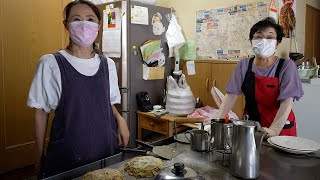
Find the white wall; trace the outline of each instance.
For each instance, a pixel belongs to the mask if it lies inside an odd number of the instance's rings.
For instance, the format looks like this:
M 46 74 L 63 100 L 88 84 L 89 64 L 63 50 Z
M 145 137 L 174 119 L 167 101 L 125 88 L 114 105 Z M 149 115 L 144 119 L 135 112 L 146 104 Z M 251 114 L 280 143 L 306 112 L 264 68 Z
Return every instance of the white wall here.
M 320 91 L 320 85 L 307 84 L 303 83 L 304 96 L 298 101 L 296 101 L 293 105 L 293 110 L 295 114 L 297 125 L 297 136 L 302 137 L 314 140 L 320 143 L 320 133 L 319 129 L 320 125 L 320 115 L 319 110 L 320 104 L 319 95 L 318 95 Z
M 187 40 L 195 40 L 195 35 L 196 23 L 195 17 L 196 11 L 200 10 L 209 9 L 213 9 L 223 7 L 227 7 L 232 6 L 238 4 L 247 4 L 251 2 L 257 2 L 262 0 L 158 0 L 157 5 L 167 7 L 172 7 L 176 10 L 176 14 L 178 18 L 179 23 L 183 30 L 185 36 Z M 320 0 L 296 0 L 297 5 L 296 14 L 296 21 L 297 29 L 296 27 L 298 48 L 300 52 L 304 53 L 305 29 L 304 31 L 305 25 L 305 19 L 306 3 L 319 9 L 320 9 Z M 288 58 L 290 47 L 290 40 L 285 38 L 278 48 L 277 54 L 284 58 Z M 294 48 L 294 46 L 291 47 Z

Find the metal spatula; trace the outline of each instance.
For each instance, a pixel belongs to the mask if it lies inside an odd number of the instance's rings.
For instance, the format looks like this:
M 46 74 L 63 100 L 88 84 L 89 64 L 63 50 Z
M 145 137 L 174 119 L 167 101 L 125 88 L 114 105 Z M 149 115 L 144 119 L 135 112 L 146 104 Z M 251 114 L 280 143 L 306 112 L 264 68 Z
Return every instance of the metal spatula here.
M 152 152 L 161 157 L 165 159 L 169 159 L 169 160 L 175 157 L 181 153 L 180 151 L 179 151 L 175 148 L 167 146 L 154 146 L 142 141 L 136 140 L 136 142 L 146 146 L 152 148 Z

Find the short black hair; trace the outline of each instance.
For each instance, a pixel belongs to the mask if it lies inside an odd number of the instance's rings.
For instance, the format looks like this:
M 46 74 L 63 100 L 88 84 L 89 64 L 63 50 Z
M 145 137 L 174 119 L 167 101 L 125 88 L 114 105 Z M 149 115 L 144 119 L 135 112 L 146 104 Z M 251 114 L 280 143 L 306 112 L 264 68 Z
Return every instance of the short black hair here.
M 280 43 L 281 43 L 282 39 L 284 36 L 284 34 L 282 26 L 276 23 L 275 19 L 271 17 L 268 17 L 260 21 L 253 25 L 251 29 L 250 30 L 249 39 L 252 40 L 254 34 L 258 31 L 260 31 L 270 27 L 275 29 L 277 36 L 277 42 Z

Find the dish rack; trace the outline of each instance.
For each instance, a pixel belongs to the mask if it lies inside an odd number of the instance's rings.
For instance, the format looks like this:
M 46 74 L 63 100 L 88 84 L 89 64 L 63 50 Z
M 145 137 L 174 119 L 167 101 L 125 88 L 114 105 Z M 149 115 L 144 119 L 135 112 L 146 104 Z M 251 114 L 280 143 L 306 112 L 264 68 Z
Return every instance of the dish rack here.
M 213 147 L 213 141 L 210 145 L 209 152 L 212 153 L 218 153 L 222 154 L 222 158 L 221 159 L 217 159 L 216 162 L 217 163 L 218 163 L 224 166 L 229 167 L 230 165 L 231 149 L 231 145 L 228 141 L 230 140 L 225 139 L 225 143 L 227 144 L 228 148 L 226 149 L 218 149 Z

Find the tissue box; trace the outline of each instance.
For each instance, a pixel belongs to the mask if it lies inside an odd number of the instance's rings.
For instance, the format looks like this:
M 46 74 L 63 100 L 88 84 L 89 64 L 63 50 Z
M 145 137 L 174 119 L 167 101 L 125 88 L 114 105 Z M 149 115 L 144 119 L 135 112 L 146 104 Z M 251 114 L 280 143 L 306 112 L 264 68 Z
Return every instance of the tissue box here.
M 298 69 L 298 72 L 301 79 L 306 79 L 314 77 L 317 77 L 318 75 L 318 69 L 320 68 L 316 67 L 314 67 L 310 69 Z
M 143 65 L 143 79 L 146 80 L 151 80 L 164 79 L 164 75 L 165 67 L 149 67 L 145 65 Z

